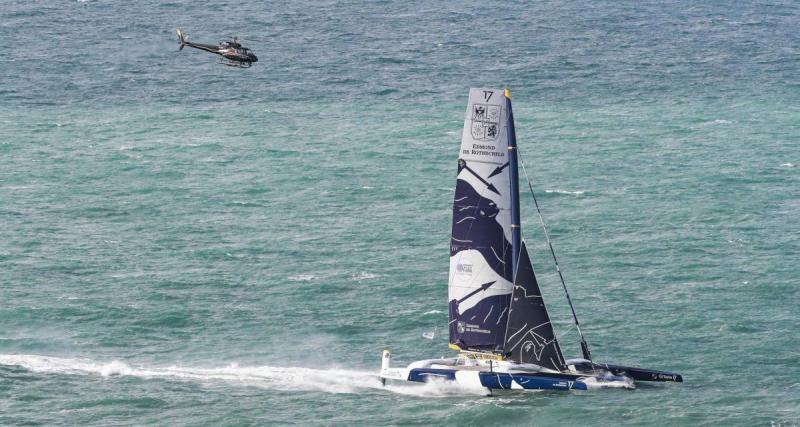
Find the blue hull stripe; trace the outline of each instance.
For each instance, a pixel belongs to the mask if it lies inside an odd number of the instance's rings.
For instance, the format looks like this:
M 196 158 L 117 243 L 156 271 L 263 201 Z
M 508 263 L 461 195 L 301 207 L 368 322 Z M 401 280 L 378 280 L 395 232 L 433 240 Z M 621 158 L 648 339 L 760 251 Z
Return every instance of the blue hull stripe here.
M 408 381 L 422 382 L 426 382 L 430 379 L 434 379 L 455 381 L 455 370 L 443 369 L 413 369 L 409 372 Z
M 512 389 L 512 384 L 515 383 L 523 389 L 554 390 L 568 390 L 572 389 L 583 390 L 587 390 L 587 385 L 578 380 L 578 376 L 574 376 L 561 374 L 561 378 L 557 377 L 550 377 L 545 374 L 518 374 L 483 372 L 478 373 L 481 385 L 491 389 Z M 456 381 L 456 370 L 444 369 L 414 368 L 409 372 L 408 381 L 423 382 L 427 382 L 432 379 L 437 380 Z
M 537 375 L 523 374 L 508 374 L 486 373 L 481 373 L 480 378 L 482 384 L 490 388 L 500 388 L 509 389 L 512 380 L 525 389 L 558 390 L 568 390 L 572 389 L 583 390 L 587 390 L 587 385 L 582 382 L 570 379 L 557 378 Z M 501 387 L 496 387 L 495 384 L 503 386 Z

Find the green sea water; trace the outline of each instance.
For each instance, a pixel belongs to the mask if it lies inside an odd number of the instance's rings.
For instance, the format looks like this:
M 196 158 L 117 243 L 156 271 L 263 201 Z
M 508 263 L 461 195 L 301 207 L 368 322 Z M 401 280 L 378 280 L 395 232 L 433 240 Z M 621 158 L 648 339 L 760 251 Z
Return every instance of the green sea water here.
M 179 1 L 4 2 L 0 8 L 0 37 L 6 47 L 0 66 L 0 425 L 797 425 L 800 421 L 800 232 L 800 166 L 800 8 L 792 2 L 561 2 L 489 4 L 452 2 L 242 2 L 208 4 Z M 384 388 L 377 377 L 382 349 L 392 348 L 394 365 L 449 354 L 446 334 L 424 340 L 422 332 L 446 330 L 450 219 L 459 141 L 469 86 L 511 87 L 520 150 L 595 360 L 681 372 L 683 384 L 640 384 L 635 391 L 543 392 L 487 397 L 478 392 L 435 385 L 392 384 Z M 566 357 L 580 356 L 578 339 L 530 197 L 522 197 L 523 231 Z M 218 65 L 210 54 L 177 47 L 173 29 L 180 25 L 199 43 L 238 34 L 260 59 L 247 71 Z

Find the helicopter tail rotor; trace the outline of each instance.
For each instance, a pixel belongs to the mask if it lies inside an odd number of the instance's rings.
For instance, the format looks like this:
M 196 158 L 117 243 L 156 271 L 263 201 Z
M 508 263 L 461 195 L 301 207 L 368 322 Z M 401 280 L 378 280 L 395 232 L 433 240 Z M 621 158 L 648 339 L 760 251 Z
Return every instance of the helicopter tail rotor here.
M 179 41 L 180 45 L 179 47 L 179 51 L 183 49 L 186 43 L 185 42 L 185 34 L 182 29 L 178 28 L 176 31 Z

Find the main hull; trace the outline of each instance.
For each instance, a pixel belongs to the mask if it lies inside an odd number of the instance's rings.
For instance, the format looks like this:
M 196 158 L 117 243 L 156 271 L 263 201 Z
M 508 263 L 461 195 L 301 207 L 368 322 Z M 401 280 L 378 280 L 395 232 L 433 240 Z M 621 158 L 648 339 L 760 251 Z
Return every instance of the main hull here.
M 490 394 L 495 390 L 557 390 L 562 391 L 607 388 L 618 388 L 631 389 L 635 388 L 635 381 L 682 381 L 682 376 L 673 373 L 616 365 L 598 364 L 582 359 L 567 361 L 570 372 L 559 372 L 529 364 L 521 364 L 503 360 L 482 359 L 463 355 L 457 358 L 425 360 L 412 363 L 407 368 L 390 368 L 390 352 L 385 351 L 380 375 L 384 383 L 388 380 L 397 380 L 426 383 L 431 382 L 449 383 L 468 388 L 483 389 Z
M 454 383 L 468 387 L 480 387 L 492 390 L 582 390 L 587 390 L 589 386 L 585 377 L 576 375 L 529 373 L 510 373 L 486 371 L 476 371 L 452 369 L 423 369 L 410 369 L 406 381 L 419 382 L 441 381 Z

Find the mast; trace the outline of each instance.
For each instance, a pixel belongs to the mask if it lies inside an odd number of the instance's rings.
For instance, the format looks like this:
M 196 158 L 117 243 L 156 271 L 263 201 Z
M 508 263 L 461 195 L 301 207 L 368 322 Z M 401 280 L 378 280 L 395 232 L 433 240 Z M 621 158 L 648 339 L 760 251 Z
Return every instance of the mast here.
M 505 88 L 504 93 L 508 115 L 507 124 L 508 128 L 507 133 L 508 142 L 507 142 L 509 170 L 511 208 L 511 220 L 512 272 L 516 273 L 518 266 L 521 237 L 518 175 L 517 152 L 517 147 L 511 99 L 510 90 Z

